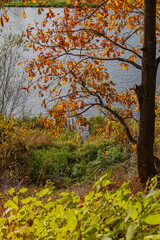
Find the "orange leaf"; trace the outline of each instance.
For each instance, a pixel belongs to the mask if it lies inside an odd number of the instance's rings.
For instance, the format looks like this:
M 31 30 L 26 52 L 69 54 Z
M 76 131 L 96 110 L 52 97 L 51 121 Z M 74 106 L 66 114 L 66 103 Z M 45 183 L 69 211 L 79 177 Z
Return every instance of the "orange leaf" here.
M 27 16 L 24 10 L 23 9 L 22 14 L 23 18 L 26 18 Z
M 5 16 L 4 17 L 4 21 L 7 22 L 9 21 L 9 16 L 7 15 Z
M 6 14 L 7 10 L 6 7 L 5 9 L 4 7 L 3 10 Z
M 23 63 L 24 62 L 19 62 L 18 65 L 22 65 Z
M 47 83 L 49 79 L 48 76 L 46 76 L 44 82 Z
M 3 28 L 4 25 L 3 18 L 1 17 L 0 22 L 0 24 Z
M 120 63 L 119 66 L 126 70 L 128 70 L 129 69 L 128 64 L 124 63 Z
M 66 85 L 67 82 L 65 78 L 62 83 L 64 84 L 62 85 Z

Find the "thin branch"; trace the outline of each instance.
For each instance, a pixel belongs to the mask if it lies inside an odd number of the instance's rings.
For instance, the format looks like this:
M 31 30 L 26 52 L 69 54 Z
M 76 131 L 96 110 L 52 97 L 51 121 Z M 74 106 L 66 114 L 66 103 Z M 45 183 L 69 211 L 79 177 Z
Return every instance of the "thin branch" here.
M 134 117 L 126 117 L 122 119 L 125 119 L 123 120 L 128 119 L 132 119 L 137 122 L 139 122 L 139 120 Z
M 118 61 L 127 63 L 132 65 L 138 69 L 141 70 L 142 68 L 140 65 L 128 59 L 123 58 L 119 57 L 111 58 L 105 58 L 101 57 L 91 56 L 84 54 L 80 54 L 68 53 L 68 55 L 71 55 L 77 57 L 85 57 L 85 60 L 89 59 L 93 59 L 103 61 Z
M 127 37 L 124 39 L 123 44 L 127 41 L 129 40 L 127 39 L 130 39 L 135 33 L 136 35 L 136 31 L 137 32 L 141 29 L 143 29 L 143 27 L 140 27 L 138 28 L 133 31 L 131 30 Z
M 129 48 L 125 47 L 122 45 L 118 43 L 117 43 L 113 40 L 105 35 L 105 34 L 93 29 L 79 28 L 81 29 L 75 30 L 63 30 L 65 31 L 60 30 L 59 32 L 60 34 L 64 33 L 62 34 L 67 33 L 73 33 L 85 31 L 86 32 L 92 32 L 98 36 L 104 37 L 106 39 L 116 46 L 122 49 L 132 53 L 136 55 L 139 59 L 142 59 L 142 56 L 133 50 Z M 54 34 L 54 32 L 56 33 L 59 31 L 53 31 Z
M 89 104 L 91 105 L 82 111 L 73 115 L 69 115 L 68 117 L 75 117 L 81 115 L 87 111 L 91 108 L 97 105 L 100 105 L 98 104 Z M 77 109 L 76 108 L 76 110 L 77 110 Z M 74 110 L 73 109 L 73 111 L 74 111 Z
M 109 0 L 107 0 L 103 2 L 96 7 L 92 13 L 83 18 L 76 22 L 76 24 L 77 24 L 90 18 L 94 15 L 99 8 L 106 4 Z
M 100 96 L 100 95 L 95 92 L 90 91 L 87 87 L 84 86 L 86 90 L 90 93 L 90 95 L 97 97 L 99 101 L 99 104 L 95 104 L 100 106 L 101 106 L 101 107 L 109 112 L 114 116 L 115 116 L 118 121 L 120 122 L 124 129 L 126 133 L 126 134 L 131 142 L 135 144 L 137 144 L 137 140 L 136 140 L 133 138 L 129 129 L 123 118 L 115 111 L 109 107 L 105 105 L 104 104 Z
M 133 50 L 123 46 L 121 44 L 117 43 L 113 40 L 105 35 L 104 33 L 100 33 L 99 31 L 92 29 L 79 29 L 87 32 L 90 31 L 96 34 L 96 35 L 104 37 L 106 39 L 115 45 L 122 49 L 130 52 L 134 54 L 139 58 L 142 59 L 142 56 L 137 53 Z
M 129 129 L 123 118 L 118 114 L 117 113 L 117 112 L 107 106 L 101 105 L 101 107 L 102 107 L 108 111 L 113 115 L 114 115 L 124 128 L 124 129 L 126 133 L 126 134 L 131 142 L 135 144 L 137 144 L 137 140 L 136 140 L 133 138 Z

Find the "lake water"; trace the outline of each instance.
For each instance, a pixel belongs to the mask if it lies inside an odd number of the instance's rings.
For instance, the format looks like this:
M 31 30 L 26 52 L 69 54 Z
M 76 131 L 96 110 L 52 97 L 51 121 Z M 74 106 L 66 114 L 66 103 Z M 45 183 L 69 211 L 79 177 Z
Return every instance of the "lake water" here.
M 9 23 L 5 23 L 5 27 L 4 29 L 5 33 L 20 33 L 25 30 L 29 23 L 30 24 L 34 26 L 34 21 L 41 22 L 44 18 L 45 14 L 47 11 L 47 9 L 44 9 L 44 11 L 40 16 L 38 13 L 38 8 L 25 8 L 25 11 L 27 16 L 26 18 L 22 18 L 22 8 L 10 8 L 8 14 L 10 18 L 10 19 Z M 128 88 L 133 86 L 135 83 L 138 84 L 140 83 L 141 72 L 137 69 L 132 66 L 129 67 L 131 68 L 127 71 L 120 68 L 118 66 L 119 63 L 113 62 L 106 62 L 105 65 L 107 67 L 109 75 L 110 75 L 110 79 L 117 84 L 118 91 L 119 90 L 124 90 Z M 42 99 L 37 96 L 34 91 L 34 93 L 30 93 L 28 100 L 27 107 L 30 112 L 30 114 L 37 115 L 42 112 L 44 114 L 45 114 L 45 110 L 41 107 L 41 103 Z M 158 70 L 157 81 L 157 85 L 160 85 L 160 66 Z M 31 51 L 27 52 L 27 59 L 32 59 L 33 55 L 34 54 Z M 63 9 L 61 8 L 57 8 L 53 10 L 57 13 L 63 14 Z M 89 116 L 97 114 L 96 110 L 88 113 L 88 117 Z M 133 45 L 135 45 L 137 41 L 137 37 L 132 40 L 133 41 Z

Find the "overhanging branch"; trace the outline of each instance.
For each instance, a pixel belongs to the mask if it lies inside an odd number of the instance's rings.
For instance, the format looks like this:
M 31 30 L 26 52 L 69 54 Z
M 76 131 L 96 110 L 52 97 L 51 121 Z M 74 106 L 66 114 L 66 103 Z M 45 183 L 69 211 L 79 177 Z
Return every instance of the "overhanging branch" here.
M 94 105 L 97 105 L 111 113 L 112 115 L 116 117 L 116 118 L 120 123 L 123 127 L 127 136 L 132 143 L 137 144 L 137 140 L 133 138 L 131 133 L 126 123 L 122 117 L 115 111 L 109 107 L 104 104 L 102 99 L 99 94 L 98 94 L 95 92 L 90 91 L 86 86 L 82 84 L 83 87 L 87 90 L 89 94 L 98 98 L 99 102 L 99 105 L 98 103 Z
M 103 33 L 93 29 L 84 29 L 86 28 L 82 29 L 84 28 L 77 30 L 80 31 L 92 32 L 98 36 L 100 36 L 106 39 L 116 46 L 122 49 L 132 53 L 136 55 L 139 59 L 142 59 L 142 56 L 133 50 L 122 45 L 116 42 L 110 38 L 108 37 Z
M 78 57 L 85 57 L 85 61 L 87 58 L 90 59 L 104 61 L 118 61 L 127 63 L 132 65 L 138 69 L 140 70 L 142 69 L 140 65 L 135 62 L 131 61 L 131 60 L 119 57 L 111 58 L 105 58 L 101 57 L 91 56 L 84 54 L 80 54 L 68 53 L 68 55 Z
M 120 122 L 124 129 L 126 133 L 126 134 L 131 142 L 135 144 L 137 144 L 137 140 L 136 140 L 133 138 L 129 129 L 123 118 L 112 109 L 107 106 L 105 106 L 103 105 L 102 107 L 112 114 L 112 115 L 116 117 L 119 122 Z

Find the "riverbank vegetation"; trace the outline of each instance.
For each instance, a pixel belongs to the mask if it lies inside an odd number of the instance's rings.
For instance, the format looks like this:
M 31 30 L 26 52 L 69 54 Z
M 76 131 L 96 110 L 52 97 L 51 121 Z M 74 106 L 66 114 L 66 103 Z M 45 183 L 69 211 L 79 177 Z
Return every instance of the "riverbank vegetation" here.
M 9 1 L 9 2 L 5 4 L 5 6 L 16 7 L 25 7 L 23 6 L 28 7 L 54 7 L 58 8 L 65 7 L 72 7 L 72 4 L 68 2 L 70 1 L 64 0 L 46 0 L 48 1 L 42 0 L 34 0 L 36 1 L 28 0 L 24 1 L 16 0 L 12 0 L 14 1 Z M 93 3 L 88 4 L 92 6 L 96 5 Z M 85 4 L 85 1 L 84 2 Z
M 22 1 L 20 1 L 16 0 L 18 1 L 11 1 L 5 4 L 5 6 L 18 7 L 25 7 L 23 6 L 30 7 L 37 7 L 41 6 L 45 7 L 49 6 L 54 7 L 59 7 L 72 6 L 66 1 L 68 0 L 50 0 L 46 1 L 42 0 L 34 1 L 30 1 L 28 0 L 24 2 Z
M 112 126 L 115 135 L 111 132 L 107 134 L 107 125 L 104 118 L 99 116 L 90 119 L 90 133 L 88 137 L 85 141 L 81 140 L 79 133 L 69 132 L 69 129 L 64 129 L 63 133 L 57 138 L 51 135 L 52 131 L 51 127 L 47 130 L 43 125 L 41 118 L 36 118 L 24 120 L 20 120 L 10 117 L 6 119 L 2 115 L 0 119 L 1 143 L 1 188 L 5 188 L 14 185 L 24 185 L 26 180 L 36 186 L 44 185 L 48 180 L 52 181 L 57 188 L 65 187 L 75 183 L 89 183 L 94 181 L 105 171 L 111 169 L 110 166 L 123 165 L 127 174 L 128 168 L 134 161 L 134 156 L 132 152 L 132 147 L 127 140 L 121 133 L 119 124 L 115 123 L 115 126 Z M 106 131 L 104 134 L 104 125 L 106 125 Z
M 0 168 L 1 176 L 1 189 L 6 189 L 13 186 L 21 186 L 26 185 L 38 186 L 45 185 L 47 181 L 51 181 L 57 189 L 62 188 L 76 184 L 87 184 L 93 182 L 106 171 L 111 173 L 112 179 L 120 183 L 126 180 L 135 178 L 137 175 L 135 153 L 135 145 L 132 145 L 124 134 L 119 123 L 118 123 L 112 118 L 110 122 L 105 117 L 101 116 L 92 117 L 89 121 L 90 123 L 89 134 L 85 141 L 78 132 L 71 132 L 66 127 L 58 137 L 53 134 L 52 129 L 51 120 L 47 118 L 37 117 L 31 118 L 26 118 L 19 120 L 12 117 L 5 118 L 2 114 L 0 120 L 0 136 L 1 148 L 0 152 L 1 164 Z M 159 150 L 160 140 L 160 127 L 159 123 L 160 115 L 159 109 L 157 109 L 155 152 L 158 157 L 160 154 Z M 133 120 L 129 120 L 128 123 L 136 136 L 138 123 Z
M 148 181 L 146 186 L 141 184 L 137 176 L 134 148 L 129 142 L 125 136 L 121 134 L 120 125 L 114 121 L 112 123 L 112 131 L 108 131 L 108 124 L 103 116 L 97 116 L 90 119 L 90 126 L 89 135 L 86 140 L 82 140 L 79 133 L 70 132 L 65 128 L 63 132 L 57 139 L 52 134 L 51 120 L 40 117 L 17 119 L 12 117 L 6 118 L 1 115 L 0 120 L 1 165 L 0 220 L 0 235 L 1 239 L 40 239 L 44 240 L 51 239 L 70 239 L 100 239 L 115 240 L 119 239 L 128 240 L 160 239 L 160 201 L 160 191 L 158 188 L 158 177 Z M 156 149 L 158 154 L 160 134 L 158 122 L 160 117 L 158 108 L 157 113 Z M 137 128 L 137 124 L 131 120 L 132 129 L 136 135 Z

